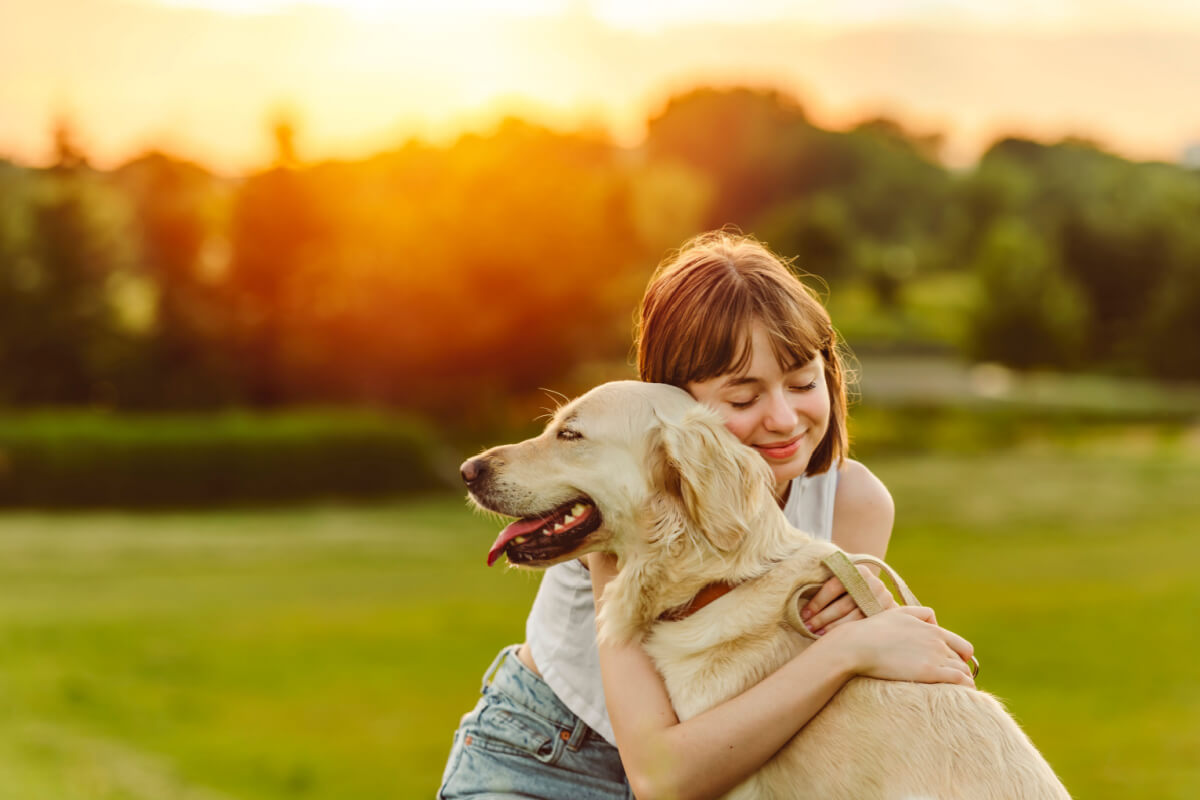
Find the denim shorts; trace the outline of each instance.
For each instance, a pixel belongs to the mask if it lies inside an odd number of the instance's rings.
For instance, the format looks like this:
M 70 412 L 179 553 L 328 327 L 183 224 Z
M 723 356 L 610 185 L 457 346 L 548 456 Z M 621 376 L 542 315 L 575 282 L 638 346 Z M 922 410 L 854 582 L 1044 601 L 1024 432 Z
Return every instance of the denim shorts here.
M 503 649 L 484 675 L 481 698 L 475 708 L 464 716 L 456 733 L 439 792 L 439 800 L 462 798 L 544 798 L 548 800 L 633 800 L 617 750 L 566 708 L 546 683 L 518 659 L 516 644 Z

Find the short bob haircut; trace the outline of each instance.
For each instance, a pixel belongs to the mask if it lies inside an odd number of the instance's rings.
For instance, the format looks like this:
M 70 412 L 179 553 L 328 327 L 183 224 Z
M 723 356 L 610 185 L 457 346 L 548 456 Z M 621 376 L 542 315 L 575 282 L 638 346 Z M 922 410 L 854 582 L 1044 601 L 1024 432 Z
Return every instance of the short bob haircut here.
M 789 268 L 787 263 L 754 238 L 721 230 L 696 236 L 661 264 L 651 278 L 641 303 L 637 332 L 637 361 L 641 380 L 681 386 L 745 369 L 751 359 L 751 328 L 756 321 L 765 327 L 780 367 L 789 370 L 809 362 L 818 354 L 822 357 L 830 401 L 830 416 L 827 433 L 812 455 L 805 474 L 816 475 L 842 463 L 848 452 L 846 384 L 839 344 L 827 310 Z

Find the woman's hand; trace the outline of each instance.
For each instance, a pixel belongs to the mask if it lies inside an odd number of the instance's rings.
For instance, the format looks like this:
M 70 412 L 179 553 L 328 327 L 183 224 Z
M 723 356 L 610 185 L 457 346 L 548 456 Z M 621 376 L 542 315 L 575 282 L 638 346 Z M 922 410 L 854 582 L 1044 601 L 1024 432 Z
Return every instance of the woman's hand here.
M 809 601 L 800 613 L 810 631 L 821 636 L 829 630 L 846 622 L 865 619 L 864 615 L 838 578 L 834 577 L 826 581 L 821 588 Z M 863 576 L 876 599 L 884 610 L 896 607 L 897 603 L 883 582 L 870 567 L 858 564 L 857 568 Z
M 974 687 L 969 661 L 973 654 L 973 647 L 966 639 L 938 626 L 933 609 L 921 606 L 905 606 L 890 609 L 867 619 L 860 624 L 841 626 L 831 631 L 821 641 L 842 646 L 850 654 L 857 674 L 881 679 L 913 681 L 927 683 L 952 683 Z

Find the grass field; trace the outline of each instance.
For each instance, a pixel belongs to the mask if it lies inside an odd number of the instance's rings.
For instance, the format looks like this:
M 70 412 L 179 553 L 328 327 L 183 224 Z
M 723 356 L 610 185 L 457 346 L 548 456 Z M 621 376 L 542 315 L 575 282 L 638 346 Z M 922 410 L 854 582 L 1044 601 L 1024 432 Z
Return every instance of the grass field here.
M 483 566 L 497 524 L 470 513 L 458 497 L 437 496 L 393 506 L 137 515 L 110 513 L 0 515 L 0 799 L 211 800 L 222 798 L 412 798 L 433 796 L 456 719 L 474 704 L 480 675 L 500 645 L 520 639 L 536 576 Z M 1003 697 L 1078 798 L 1192 798 L 1200 795 L 1200 644 L 1195 630 L 1200 601 L 1200 446 L 1136 432 L 1070 447 L 1031 447 L 983 456 L 918 456 L 872 461 L 897 498 L 898 524 L 890 558 L 925 602 L 937 607 L 942 622 L 973 640 L 983 665 L 979 685 Z

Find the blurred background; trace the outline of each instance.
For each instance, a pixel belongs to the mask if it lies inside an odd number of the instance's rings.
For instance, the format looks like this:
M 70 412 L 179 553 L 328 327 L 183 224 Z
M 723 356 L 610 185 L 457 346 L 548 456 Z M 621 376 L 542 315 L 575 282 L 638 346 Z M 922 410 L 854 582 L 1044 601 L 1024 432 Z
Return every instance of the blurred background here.
M 630 377 L 633 312 L 654 265 L 693 234 L 730 224 L 767 242 L 820 294 L 857 359 L 854 450 L 892 488 L 898 512 L 890 559 L 943 623 L 973 640 L 984 666 L 979 685 L 1003 698 L 1077 797 L 1195 797 L 1200 791 L 1200 701 L 1194 616 L 1200 604 L 1192 567 L 1200 549 L 1200 8 L 1168 0 L 780 3 L 589 0 L 290 2 L 286 0 L 13 0 L 0 7 L 0 717 L 0 798 L 380 798 L 433 796 L 457 719 L 474 704 L 480 675 L 500 645 L 520 640 L 538 576 L 483 566 L 498 524 L 469 511 L 456 484 L 457 463 L 481 447 L 532 435 L 544 410 L 602 380 Z

